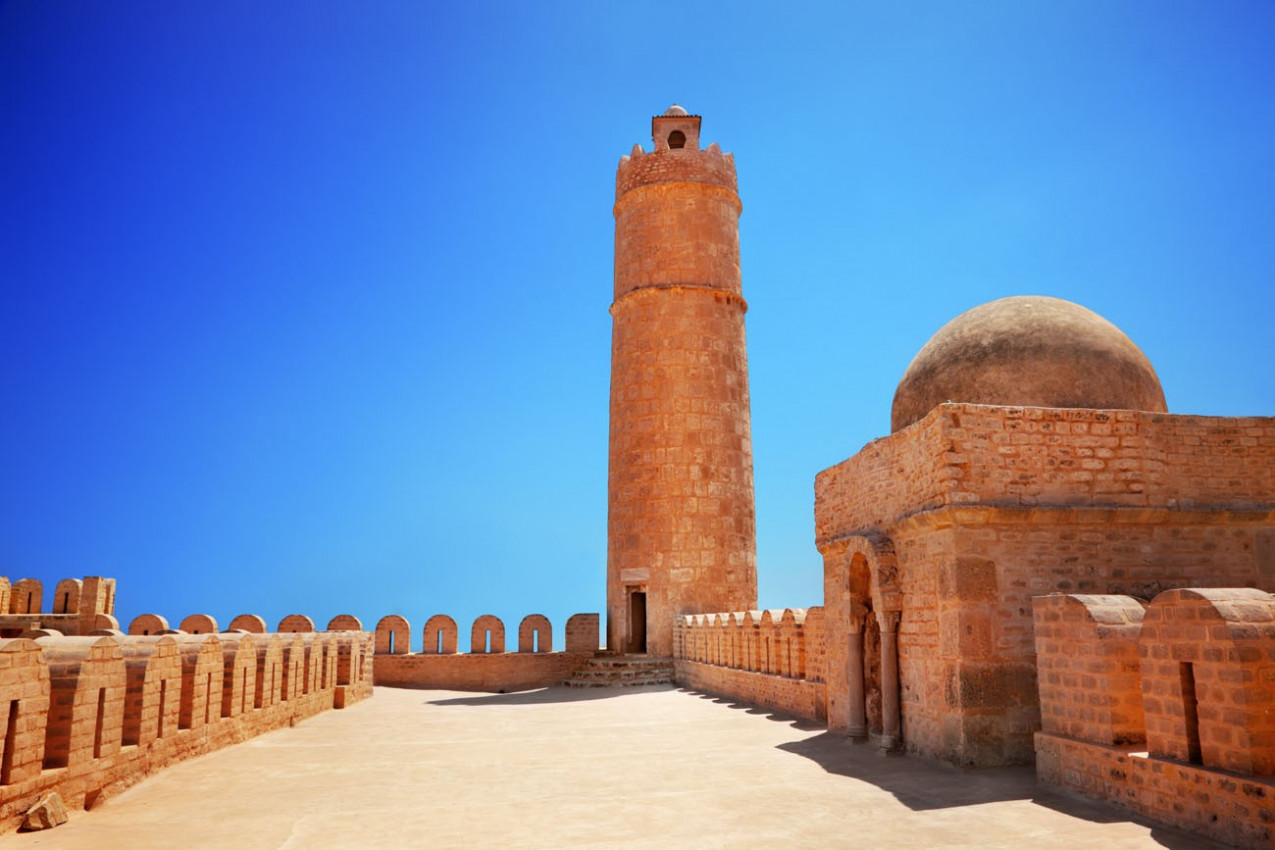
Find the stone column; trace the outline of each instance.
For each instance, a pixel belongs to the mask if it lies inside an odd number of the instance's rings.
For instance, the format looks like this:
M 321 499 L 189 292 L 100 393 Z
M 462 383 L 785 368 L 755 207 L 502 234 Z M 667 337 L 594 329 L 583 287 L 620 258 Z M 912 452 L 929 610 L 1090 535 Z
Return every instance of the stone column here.
M 849 621 L 847 672 L 848 680 L 849 720 L 848 735 L 853 738 L 866 738 L 867 732 L 864 674 L 863 632 L 864 616 L 859 613 L 851 617 Z
M 901 743 L 901 726 L 897 637 L 897 630 L 900 614 L 895 611 L 877 613 L 880 632 L 882 707 L 882 731 L 881 748 L 883 752 L 890 752 L 898 749 Z

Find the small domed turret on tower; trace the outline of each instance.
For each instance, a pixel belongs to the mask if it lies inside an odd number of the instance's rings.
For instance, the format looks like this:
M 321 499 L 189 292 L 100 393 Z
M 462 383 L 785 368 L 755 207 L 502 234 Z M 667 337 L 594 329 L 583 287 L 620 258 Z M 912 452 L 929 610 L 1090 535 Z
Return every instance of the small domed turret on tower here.
M 608 536 L 608 647 L 618 651 L 670 655 L 675 615 L 751 608 L 756 606 L 755 538 L 750 418 L 738 233 L 739 202 L 733 157 L 714 146 L 699 149 L 701 118 L 675 105 L 652 119 L 653 152 L 646 154 L 637 146 L 617 169 L 610 442 Z

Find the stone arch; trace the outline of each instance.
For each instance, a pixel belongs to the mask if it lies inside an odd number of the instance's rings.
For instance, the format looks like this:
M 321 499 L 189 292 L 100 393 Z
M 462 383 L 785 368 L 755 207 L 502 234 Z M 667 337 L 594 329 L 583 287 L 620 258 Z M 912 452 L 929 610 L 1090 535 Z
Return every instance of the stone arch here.
M 67 578 L 59 581 L 55 589 L 52 607 L 52 614 L 78 614 L 82 583 L 81 579 Z
M 179 724 L 182 682 L 182 659 L 176 642 L 172 637 L 146 636 L 121 641 L 126 673 L 126 685 L 122 739 L 123 745 L 146 745 L 158 739 L 175 734 Z
M 27 614 L 40 613 L 42 609 L 43 584 L 39 579 L 25 578 L 20 580 L 13 585 L 10 600 L 10 613 L 19 614 Z
M 553 651 L 552 627 L 548 618 L 540 614 L 529 614 L 523 618 L 519 625 L 518 638 L 518 653 L 547 653 Z
M 1156 596 L 1145 610 L 1139 640 L 1141 683 L 1145 715 L 1147 748 L 1150 753 L 1218 769 L 1259 776 L 1275 776 L 1275 714 L 1270 707 L 1275 701 L 1275 596 L 1254 588 L 1224 589 L 1189 588 L 1166 591 Z
M 169 624 L 164 617 L 154 614 L 142 614 L 131 621 L 127 633 L 131 636 L 145 636 L 158 635 L 169 630 Z
M 458 652 L 458 627 L 456 623 L 449 615 L 438 614 L 431 617 L 425 624 L 423 654 L 454 654 Z
M 316 631 L 315 624 L 311 618 L 302 614 L 291 614 L 283 618 L 279 623 L 277 629 L 277 633 L 299 633 L 312 632 Z
M 481 615 L 474 621 L 471 631 L 471 654 L 483 654 L 487 653 L 496 654 L 505 652 L 505 631 L 503 622 L 493 615 Z
M 256 662 L 256 679 L 253 702 L 254 708 L 267 709 L 280 702 L 280 695 L 283 683 L 283 642 L 277 634 L 271 634 L 255 641 L 257 657 Z
M 15 785 L 38 776 L 42 770 L 51 692 L 49 671 L 41 648 L 35 641 L 22 639 L 0 640 L 0 725 L 4 735 L 0 754 L 0 786 Z
M 341 614 L 331 619 L 327 626 L 326 631 L 363 631 L 363 627 L 361 622 L 357 617 L 347 614 Z
M 281 701 L 292 701 L 301 695 L 305 675 L 306 653 L 304 640 L 299 632 L 288 632 L 281 638 L 283 657 L 280 696 Z
M 892 671 L 897 677 L 897 658 L 893 631 L 886 639 L 887 647 L 883 650 L 882 619 L 896 628 L 901 604 L 901 595 L 898 588 L 898 563 L 893 541 L 886 535 L 874 532 L 841 538 L 822 547 L 825 569 L 824 657 L 826 689 L 826 712 L 830 731 L 846 731 L 858 738 L 870 733 L 884 733 L 886 702 L 897 703 L 897 695 L 886 695 L 882 678 Z M 893 668 L 883 664 L 883 652 L 892 651 Z
M 404 617 L 396 614 L 391 614 L 381 618 L 378 622 L 375 631 L 375 653 L 380 654 L 410 654 L 410 624 Z
M 252 636 L 245 632 L 224 632 L 220 635 L 224 672 L 222 694 L 221 717 L 233 719 L 252 710 L 256 686 L 257 660 L 256 645 Z
M 228 631 L 243 631 L 252 634 L 265 634 L 267 631 L 267 625 L 263 618 L 257 615 L 249 614 L 241 614 L 232 619 L 228 627 Z
M 95 615 L 93 622 L 95 633 L 104 631 L 122 635 L 124 634 L 119 627 L 119 622 L 113 615 L 109 614 L 100 613 Z
M 182 620 L 179 629 L 188 634 L 195 635 L 216 634 L 220 631 L 216 619 L 209 615 L 203 614 L 192 614 Z
M 50 705 L 45 733 L 44 767 L 48 769 L 65 767 L 76 770 L 93 761 L 118 753 L 121 747 L 126 683 L 125 667 L 122 649 L 118 640 L 110 637 L 39 638 L 48 665 L 50 688 Z
M 224 682 L 224 658 L 219 637 L 214 632 L 200 635 L 179 635 L 174 637 L 181 660 L 182 685 L 177 728 L 197 730 L 216 722 L 221 717 L 222 693 Z

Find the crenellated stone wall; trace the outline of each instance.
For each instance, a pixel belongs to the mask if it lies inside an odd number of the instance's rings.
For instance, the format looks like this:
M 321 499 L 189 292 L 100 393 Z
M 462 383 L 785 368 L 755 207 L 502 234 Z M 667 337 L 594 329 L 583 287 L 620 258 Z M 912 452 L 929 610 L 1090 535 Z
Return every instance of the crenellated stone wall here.
M 24 812 L 48 791 L 57 791 L 68 806 L 90 808 L 101 800 L 170 765 L 290 725 L 327 709 L 343 707 L 371 695 L 372 634 L 355 631 L 307 634 L 204 634 L 53 636 L 0 639 L 0 730 L 5 730 L 0 761 L 0 830 L 16 829 Z

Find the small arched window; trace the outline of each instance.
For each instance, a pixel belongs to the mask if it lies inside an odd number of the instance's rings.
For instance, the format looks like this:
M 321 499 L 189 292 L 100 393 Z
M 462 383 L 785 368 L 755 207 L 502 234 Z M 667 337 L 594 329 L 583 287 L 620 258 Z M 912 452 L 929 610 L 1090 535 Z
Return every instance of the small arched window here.
M 685 134 L 679 130 L 673 130 L 668 137 L 668 147 L 671 149 L 680 149 L 684 148 L 686 141 Z

